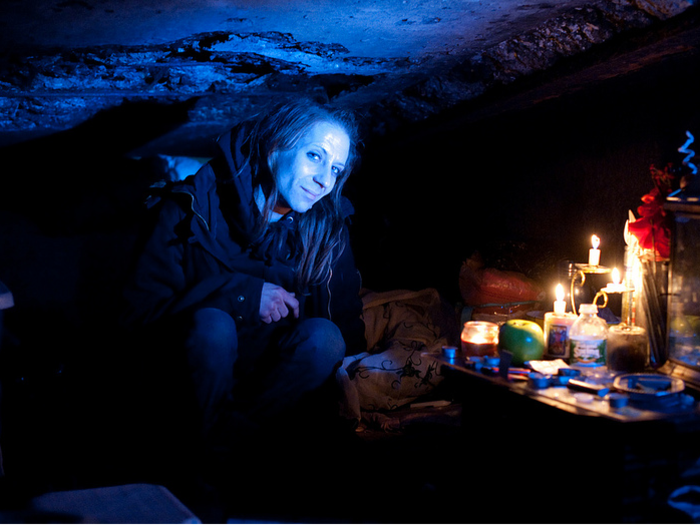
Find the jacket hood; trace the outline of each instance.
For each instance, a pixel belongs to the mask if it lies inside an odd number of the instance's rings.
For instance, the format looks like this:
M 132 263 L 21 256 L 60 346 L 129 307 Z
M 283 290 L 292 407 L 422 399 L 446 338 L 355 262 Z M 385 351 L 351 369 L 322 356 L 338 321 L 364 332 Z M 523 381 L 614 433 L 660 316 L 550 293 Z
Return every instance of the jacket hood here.
M 221 154 L 211 161 L 210 165 L 215 178 L 216 190 L 221 200 L 221 211 L 227 222 L 232 235 L 236 237 L 238 241 L 246 245 L 253 241 L 259 217 L 259 212 L 255 203 L 252 171 L 247 159 L 249 152 L 249 138 L 252 126 L 252 122 L 244 122 L 221 136 L 217 144 Z
M 209 233 L 215 235 L 217 228 L 217 222 L 223 213 L 233 236 L 244 245 L 251 242 L 259 214 L 254 199 L 252 173 L 247 163 L 247 141 L 251 124 L 243 123 L 221 135 L 217 142 L 218 154 L 195 174 L 181 183 L 176 183 L 172 189 L 173 194 L 187 195 L 191 201 L 190 206 L 196 217 L 202 221 Z
M 217 148 L 222 161 L 228 169 L 216 174 L 217 178 L 223 181 L 230 180 L 242 171 L 243 167 L 247 165 L 247 157 L 249 153 L 249 138 L 254 124 L 248 120 L 237 125 L 230 130 L 222 134 L 217 141 Z M 250 173 L 249 167 L 247 170 Z

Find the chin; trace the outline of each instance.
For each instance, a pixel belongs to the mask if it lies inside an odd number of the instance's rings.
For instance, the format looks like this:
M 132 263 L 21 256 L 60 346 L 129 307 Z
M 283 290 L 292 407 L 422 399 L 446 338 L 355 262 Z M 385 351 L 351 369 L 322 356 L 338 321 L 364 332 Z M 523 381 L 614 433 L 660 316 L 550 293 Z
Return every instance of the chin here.
M 299 199 L 297 202 L 290 206 L 293 210 L 299 213 L 303 213 L 310 210 L 318 201 L 311 202 L 306 199 Z
M 291 207 L 295 212 L 300 213 L 304 213 L 308 211 L 308 210 L 312 208 L 313 204 L 302 204 L 304 205 L 299 205 L 291 206 Z

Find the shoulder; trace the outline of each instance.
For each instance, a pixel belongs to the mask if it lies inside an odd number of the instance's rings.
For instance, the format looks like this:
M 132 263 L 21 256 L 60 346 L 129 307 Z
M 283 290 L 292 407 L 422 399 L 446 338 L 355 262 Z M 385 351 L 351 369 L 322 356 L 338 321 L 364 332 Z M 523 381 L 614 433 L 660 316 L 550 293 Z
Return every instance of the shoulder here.
M 161 180 L 152 185 L 149 189 L 149 193 L 146 201 L 146 205 L 149 209 L 166 201 L 185 202 L 204 201 L 206 196 L 216 191 L 216 180 L 210 165 L 206 164 L 199 169 L 196 174 L 189 176 L 182 180 L 176 181 Z

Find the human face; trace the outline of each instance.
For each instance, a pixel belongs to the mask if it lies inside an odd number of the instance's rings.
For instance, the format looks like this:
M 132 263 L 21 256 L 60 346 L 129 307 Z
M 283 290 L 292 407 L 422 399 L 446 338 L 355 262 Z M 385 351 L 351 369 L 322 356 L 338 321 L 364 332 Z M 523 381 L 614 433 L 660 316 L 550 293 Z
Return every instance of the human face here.
M 280 204 L 285 205 L 300 213 L 306 212 L 317 202 L 331 192 L 338 177 L 345 168 L 349 156 L 350 140 L 347 133 L 337 125 L 323 121 L 315 124 L 307 131 L 291 149 L 273 151 L 270 156 L 270 166 L 276 177 L 277 186 L 280 196 Z

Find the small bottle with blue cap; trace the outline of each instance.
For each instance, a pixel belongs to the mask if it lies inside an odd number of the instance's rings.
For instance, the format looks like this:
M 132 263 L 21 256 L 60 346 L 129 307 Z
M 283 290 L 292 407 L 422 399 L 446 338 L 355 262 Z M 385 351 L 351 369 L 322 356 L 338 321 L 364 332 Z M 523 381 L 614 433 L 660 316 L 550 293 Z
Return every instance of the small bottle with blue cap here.
M 572 326 L 569 334 L 570 346 L 570 359 L 572 365 L 587 367 L 605 366 L 606 362 L 606 350 L 608 331 L 607 323 L 597 315 L 598 309 L 596 304 L 585 303 L 580 305 L 579 316 Z

